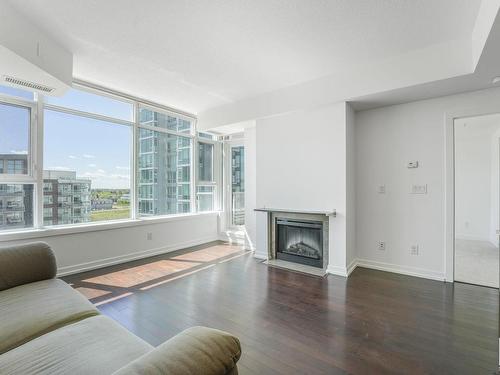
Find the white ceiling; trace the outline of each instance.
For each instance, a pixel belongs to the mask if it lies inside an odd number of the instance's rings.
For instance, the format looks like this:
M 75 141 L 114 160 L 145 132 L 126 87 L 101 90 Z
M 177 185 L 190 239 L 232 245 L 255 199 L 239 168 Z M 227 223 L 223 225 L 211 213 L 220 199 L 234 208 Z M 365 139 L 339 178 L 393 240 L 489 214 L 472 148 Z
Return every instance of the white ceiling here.
M 326 76 L 339 73 L 354 66 L 370 64 L 452 41 L 470 39 L 481 0 L 210 0 L 149 0 L 145 1 L 129 0 L 30 0 L 18 1 L 10 0 L 10 4 L 74 54 L 74 73 L 75 77 L 195 113 Z

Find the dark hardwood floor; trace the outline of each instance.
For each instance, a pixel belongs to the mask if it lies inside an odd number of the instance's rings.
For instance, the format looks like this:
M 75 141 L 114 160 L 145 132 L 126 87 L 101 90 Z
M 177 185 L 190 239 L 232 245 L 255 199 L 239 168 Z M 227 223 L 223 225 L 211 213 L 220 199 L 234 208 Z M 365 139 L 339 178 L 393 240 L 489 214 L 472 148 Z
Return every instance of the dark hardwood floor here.
M 239 364 L 240 374 L 492 374 L 496 369 L 498 345 L 498 290 L 465 284 L 451 284 L 360 268 L 356 269 L 348 279 L 332 276 L 320 278 L 268 267 L 237 247 L 219 243 L 208 245 L 70 276 L 63 278 L 99 306 L 101 312 L 113 318 L 134 333 L 155 346 L 192 325 L 205 325 L 228 331 L 241 338 L 243 353 Z

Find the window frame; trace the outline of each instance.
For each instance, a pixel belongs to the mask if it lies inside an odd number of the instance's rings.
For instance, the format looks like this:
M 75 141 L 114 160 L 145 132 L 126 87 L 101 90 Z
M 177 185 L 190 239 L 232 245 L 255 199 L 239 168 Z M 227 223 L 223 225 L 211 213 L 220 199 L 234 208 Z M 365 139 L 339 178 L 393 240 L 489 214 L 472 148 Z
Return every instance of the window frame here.
M 25 100 L 12 97 L 5 95 L 0 95 L 0 105 L 14 106 L 24 108 L 29 110 L 29 123 L 28 127 L 29 132 L 28 141 L 27 173 L 28 174 L 8 174 L 6 173 L 0 174 L 0 183 L 7 181 L 9 182 L 14 181 L 28 183 L 36 183 L 36 167 L 35 158 L 37 139 L 37 131 L 36 127 L 37 109 L 36 103 Z M 4 169 L 8 169 L 5 165 Z
M 194 115 L 146 100 L 125 94 L 110 89 L 80 81 L 74 80 L 72 88 L 132 104 L 133 116 L 131 121 L 121 119 L 47 103 L 43 95 L 34 93 L 33 100 L 13 96 L 0 92 L 0 103 L 30 108 L 30 128 L 28 166 L 28 175 L 0 175 L 0 183 L 25 184 L 33 185 L 33 226 L 28 228 L 10 229 L 0 231 L 0 242 L 23 238 L 34 238 L 40 235 L 56 235 L 60 233 L 77 233 L 91 231 L 106 230 L 110 228 L 147 224 L 153 222 L 165 222 L 195 215 L 219 214 L 222 207 L 223 149 L 223 141 L 216 136 L 211 139 L 198 135 L 197 128 L 197 119 Z M 131 127 L 130 160 L 130 218 L 98 222 L 80 223 L 51 226 L 44 226 L 44 185 L 43 181 L 44 135 L 44 113 L 46 109 L 53 111 Z M 190 158 L 190 212 L 186 213 L 145 216 L 139 216 L 138 194 L 139 190 L 137 173 L 139 160 L 138 153 L 138 135 L 141 128 L 182 137 L 189 138 L 191 143 Z M 188 133 L 177 132 L 169 129 L 139 124 L 140 107 L 190 121 L 192 127 Z M 213 181 L 198 181 L 198 142 L 213 144 Z M 213 211 L 198 212 L 197 191 L 197 186 L 214 186 L 214 207 Z
M 38 113 L 37 96 L 35 93 L 33 101 L 23 98 L 11 96 L 3 93 L 0 96 L 0 104 L 20 107 L 29 109 L 29 127 L 28 146 L 27 169 L 27 174 L 9 174 L 5 173 L 0 175 L 0 184 L 15 185 L 32 185 L 32 210 L 31 215 L 33 219 L 32 226 L 23 228 L 15 228 L 0 231 L 0 234 L 11 232 L 22 232 L 32 230 L 39 227 L 40 223 L 38 219 L 40 215 L 38 194 L 39 186 L 37 176 L 37 170 L 38 166 L 36 162 L 38 150 L 38 130 L 37 123 Z M 5 170 L 9 168 L 4 165 Z
M 197 189 L 199 187 L 213 187 L 214 189 L 213 196 L 214 194 L 213 211 L 221 211 L 222 201 L 220 194 L 222 183 L 222 157 L 223 143 L 216 139 L 210 139 L 203 137 L 199 137 L 197 132 L 195 152 L 196 163 L 195 178 L 196 182 L 195 191 L 196 209 L 198 212 L 198 205 L 199 201 Z M 212 181 L 204 181 L 199 178 L 199 143 L 210 144 L 213 146 L 212 163 Z

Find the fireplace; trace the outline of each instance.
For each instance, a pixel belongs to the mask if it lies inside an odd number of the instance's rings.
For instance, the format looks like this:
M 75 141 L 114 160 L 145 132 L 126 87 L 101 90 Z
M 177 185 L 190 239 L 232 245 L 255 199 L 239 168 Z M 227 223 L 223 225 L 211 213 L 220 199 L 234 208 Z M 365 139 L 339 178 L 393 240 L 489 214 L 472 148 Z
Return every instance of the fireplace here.
M 276 218 L 275 224 L 276 242 L 276 258 L 279 259 L 316 267 L 323 268 L 323 221 L 317 221 L 298 219 L 294 219 Z

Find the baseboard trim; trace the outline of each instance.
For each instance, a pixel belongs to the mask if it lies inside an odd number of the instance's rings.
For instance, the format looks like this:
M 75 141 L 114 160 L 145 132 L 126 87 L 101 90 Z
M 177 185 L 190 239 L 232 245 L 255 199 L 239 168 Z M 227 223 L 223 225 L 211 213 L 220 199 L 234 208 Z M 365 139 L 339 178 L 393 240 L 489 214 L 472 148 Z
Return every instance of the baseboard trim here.
M 353 259 L 349 265 L 348 264 L 347 271 L 347 276 L 348 276 L 355 270 L 358 265 L 358 261 L 357 259 Z
M 218 238 L 219 236 L 219 240 L 230 243 L 231 244 L 241 245 L 245 245 L 245 238 L 244 236 L 234 235 L 229 235 L 225 232 L 220 232 Z
M 259 253 L 256 251 L 255 250 L 253 257 L 254 255 L 254 258 L 261 260 L 268 260 L 268 256 L 264 254 Z
M 410 267 L 387 263 L 373 261 L 361 259 L 356 259 L 356 267 L 368 268 L 378 270 L 411 276 L 434 280 L 441 281 L 445 281 L 445 277 L 444 273 L 441 273 L 418 268 Z
M 191 247 L 219 240 L 218 236 L 207 237 L 188 241 L 168 246 L 150 249 L 142 251 L 93 261 L 82 263 L 75 265 L 62 267 L 58 268 L 57 276 L 59 277 L 92 270 L 136 260 L 145 258 Z
M 455 237 L 458 240 L 466 240 L 477 241 L 490 242 L 490 237 L 484 237 L 471 235 L 463 234 L 456 234 Z
M 348 271 L 347 267 L 334 266 L 330 265 L 329 265 L 326 270 L 327 273 L 330 274 L 338 276 L 347 277 L 348 277 Z

